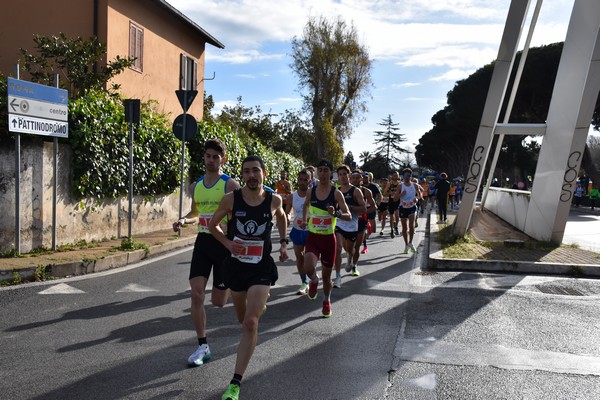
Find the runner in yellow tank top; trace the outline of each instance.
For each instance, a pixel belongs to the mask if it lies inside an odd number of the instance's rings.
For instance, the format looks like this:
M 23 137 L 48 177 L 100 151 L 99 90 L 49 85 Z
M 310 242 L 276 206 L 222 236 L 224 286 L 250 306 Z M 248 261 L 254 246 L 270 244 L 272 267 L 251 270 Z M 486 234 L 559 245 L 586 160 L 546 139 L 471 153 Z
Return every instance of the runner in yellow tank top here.
M 228 250 L 208 232 L 208 224 L 217 208 L 222 197 L 227 193 L 239 188 L 239 184 L 228 176 L 222 173 L 221 168 L 226 161 L 226 145 L 218 139 L 212 139 L 205 142 L 204 162 L 206 169 L 205 175 L 196 182 L 194 186 L 191 211 L 172 225 L 175 232 L 179 231 L 184 224 L 198 224 L 198 233 L 194 247 L 190 268 L 189 280 L 191 289 L 191 314 L 198 340 L 198 348 L 188 359 L 188 365 L 193 366 L 199 366 L 212 357 L 206 340 L 206 315 L 204 307 L 205 293 L 207 283 L 212 270 L 213 276 L 213 286 L 211 294 L 211 301 L 214 306 L 223 307 L 227 302 L 229 292 L 225 283 L 224 263 L 229 254 Z

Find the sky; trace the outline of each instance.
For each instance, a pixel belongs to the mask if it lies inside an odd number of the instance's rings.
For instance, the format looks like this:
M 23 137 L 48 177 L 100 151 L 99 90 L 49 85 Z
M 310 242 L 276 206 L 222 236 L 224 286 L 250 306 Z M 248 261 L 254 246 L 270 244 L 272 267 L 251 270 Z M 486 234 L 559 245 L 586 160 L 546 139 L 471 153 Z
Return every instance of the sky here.
M 234 106 L 241 95 L 244 107 L 260 106 L 262 112 L 281 113 L 287 109 L 299 110 L 302 106 L 298 79 L 291 70 L 291 42 L 294 37 L 300 38 L 310 17 L 342 18 L 356 27 L 360 43 L 366 47 L 373 62 L 372 75 L 373 87 L 367 101 L 368 111 L 354 128 L 352 136 L 343 143 L 345 153 L 351 151 L 358 162 L 363 151 L 375 152 L 374 132 L 383 129 L 380 124 L 389 114 L 407 140 L 400 145 L 412 151 L 423 134 L 432 128 L 431 117 L 446 105 L 446 95 L 457 83 L 496 58 L 511 0 L 232 0 L 167 0 L 172 5 L 225 45 L 225 50 L 206 45 L 205 90 L 215 101 L 217 113 L 223 106 Z M 531 47 L 564 41 L 574 0 L 544 0 L 532 39 Z M 527 28 L 537 0 L 531 0 Z M 524 43 L 527 30 L 521 36 Z

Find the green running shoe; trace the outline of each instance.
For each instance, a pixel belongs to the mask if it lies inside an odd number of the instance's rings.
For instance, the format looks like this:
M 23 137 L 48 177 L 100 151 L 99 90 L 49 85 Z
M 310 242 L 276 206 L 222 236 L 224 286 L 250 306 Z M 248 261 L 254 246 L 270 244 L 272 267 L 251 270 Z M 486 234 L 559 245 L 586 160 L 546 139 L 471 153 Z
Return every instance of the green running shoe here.
M 221 399 L 222 400 L 238 400 L 239 398 L 240 386 L 239 386 L 235 384 L 229 384 L 226 391 L 223 395 Z

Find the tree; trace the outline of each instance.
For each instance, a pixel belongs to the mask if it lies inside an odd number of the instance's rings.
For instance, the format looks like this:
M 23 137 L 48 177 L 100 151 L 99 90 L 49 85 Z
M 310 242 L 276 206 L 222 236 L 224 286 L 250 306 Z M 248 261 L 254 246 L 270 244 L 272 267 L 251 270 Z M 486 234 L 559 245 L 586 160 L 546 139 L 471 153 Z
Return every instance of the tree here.
M 388 117 L 383 119 L 383 122 L 377 124 L 385 127 L 385 130 L 375 132 L 376 139 L 374 143 L 379 146 L 376 149 L 375 154 L 381 157 L 385 161 L 385 165 L 386 177 L 392 169 L 402 164 L 403 162 L 400 158 L 400 156 L 408 151 L 400 146 L 400 143 L 406 141 L 405 135 L 398 132 L 401 128 L 398 128 L 399 123 L 394 123 L 390 114 Z
M 363 165 L 369 162 L 373 158 L 373 154 L 369 151 L 364 151 L 360 153 L 359 158 L 361 161 L 361 162 Z
M 305 110 L 311 115 L 316 149 L 318 158 L 325 157 L 337 163 L 341 161 L 343 154 L 341 143 L 351 135 L 352 124 L 359 121 L 366 108 L 365 98 L 369 93 L 372 85 L 371 76 L 372 62 L 365 47 L 359 43 L 357 31 L 353 25 L 348 26 L 339 16 L 334 22 L 321 17 L 310 19 L 304 29 L 302 38 L 295 37 L 292 41 L 292 55 L 293 61 L 290 66 L 299 79 L 299 87 L 308 91 L 303 97 Z
M 419 166 L 447 172 L 451 176 L 465 176 L 468 169 L 482 114 L 494 66 L 494 62 L 481 68 L 464 80 L 458 81 L 447 96 L 447 105 L 432 117 L 433 128 L 422 136 L 416 148 L 416 159 Z M 562 49 L 562 42 L 530 49 L 510 118 L 510 122 L 535 123 L 543 123 L 546 119 L 555 78 Z M 520 137 L 506 140 L 502 147 L 513 153 L 519 147 L 519 156 L 515 158 L 511 156 L 500 158 L 496 169 L 500 175 L 514 177 L 528 175 L 532 160 L 537 160 L 537 147 L 529 145 Z M 507 95 L 498 121 L 503 121 L 509 95 Z M 518 53 L 514 65 L 516 71 L 521 53 Z
M 23 60 L 23 67 L 31 76 L 31 81 L 53 86 L 55 73 L 62 75 L 61 86 L 67 89 L 71 98 L 75 98 L 87 89 L 103 90 L 111 79 L 133 64 L 135 58 L 131 57 L 124 58 L 117 55 L 114 61 L 102 62 L 106 55 L 106 44 L 99 41 L 95 36 L 86 40 L 80 37 L 74 38 L 69 38 L 62 32 L 57 36 L 48 37 L 35 34 L 33 39 L 38 54 L 33 54 L 22 48 L 20 50 Z M 119 86 L 113 85 L 112 88 L 116 90 Z
M 350 151 L 349 151 L 344 158 L 343 163 L 343 164 L 348 165 L 351 169 L 355 169 L 356 167 L 356 162 L 355 162 L 353 153 Z

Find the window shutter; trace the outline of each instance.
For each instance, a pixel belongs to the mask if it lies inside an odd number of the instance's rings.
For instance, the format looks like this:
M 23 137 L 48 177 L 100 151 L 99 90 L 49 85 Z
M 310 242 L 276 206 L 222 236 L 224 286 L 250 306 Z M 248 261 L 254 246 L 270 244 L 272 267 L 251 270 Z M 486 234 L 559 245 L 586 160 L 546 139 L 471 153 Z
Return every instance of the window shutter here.
M 142 29 L 138 29 L 138 48 L 137 46 L 138 54 L 138 66 L 140 70 L 143 70 L 143 53 L 144 33 Z
M 185 79 L 186 75 L 186 70 L 187 58 L 184 54 L 180 54 L 180 90 L 184 90 L 185 88 L 186 83 Z
M 196 90 L 198 85 L 197 79 L 198 73 L 198 64 L 194 59 L 193 61 L 193 68 L 192 85 L 191 90 Z

